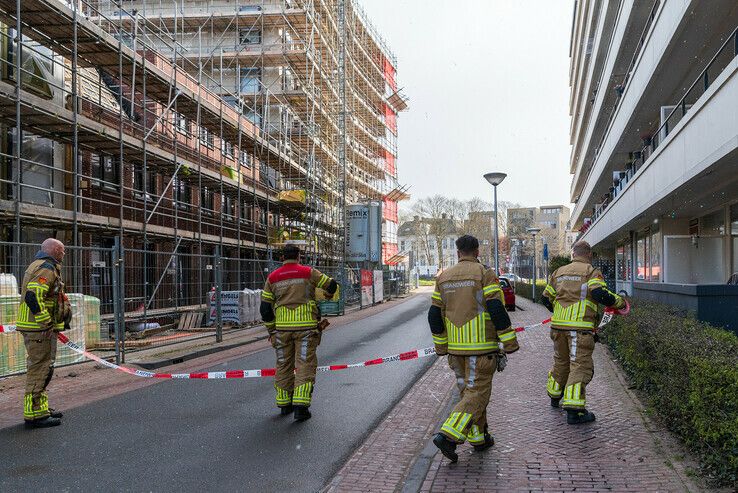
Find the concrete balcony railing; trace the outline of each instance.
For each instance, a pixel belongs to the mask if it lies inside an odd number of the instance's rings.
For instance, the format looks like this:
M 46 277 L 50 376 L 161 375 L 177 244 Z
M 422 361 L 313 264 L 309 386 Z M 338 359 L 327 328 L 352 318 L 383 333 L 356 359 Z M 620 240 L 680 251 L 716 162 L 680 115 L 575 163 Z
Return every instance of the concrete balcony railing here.
M 607 206 L 603 208 L 581 238 L 595 245 L 605 240 L 621 235 L 628 229 L 633 229 L 633 219 L 655 217 L 660 214 L 731 193 L 738 167 L 738 113 L 734 110 L 738 96 L 738 30 L 724 46 L 733 54 L 732 59 L 688 110 L 679 103 L 671 116 L 679 115 L 678 122 L 669 128 L 670 116 L 665 123 L 668 131 L 648 146 L 653 149 Z
M 664 57 L 668 55 L 668 50 L 684 18 L 690 11 L 691 2 L 666 2 L 655 14 L 655 18 L 629 76 L 627 84 L 619 101 L 611 121 L 597 150 L 591 166 L 584 165 L 579 168 L 572 183 L 572 192 L 576 191 L 582 180 L 584 181 L 579 198 L 571 216 L 572 224 L 580 223 L 583 215 L 587 215 L 593 203 L 589 200 L 600 180 L 609 179 L 605 172 L 619 142 L 629 123 L 640 108 L 644 93 L 654 83 L 654 77 Z

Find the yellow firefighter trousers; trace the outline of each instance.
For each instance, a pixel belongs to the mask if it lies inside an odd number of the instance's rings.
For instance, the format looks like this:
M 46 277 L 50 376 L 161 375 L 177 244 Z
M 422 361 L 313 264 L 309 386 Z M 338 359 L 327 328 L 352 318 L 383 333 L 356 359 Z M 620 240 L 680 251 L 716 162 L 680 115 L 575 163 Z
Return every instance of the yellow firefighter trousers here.
M 441 428 L 441 433 L 458 443 L 463 443 L 467 438 L 472 445 L 480 445 L 484 443 L 484 434 L 487 430 L 486 409 L 490 399 L 492 378 L 497 365 L 497 355 L 464 356 L 448 355 L 448 361 L 455 374 L 461 398 Z
M 53 375 L 57 346 L 57 340 L 55 332 L 51 330 L 46 331 L 22 332 L 27 355 L 27 366 L 26 383 L 24 399 L 24 420 L 33 420 L 45 418 L 50 415 L 46 389 Z
M 554 345 L 554 365 L 548 376 L 547 391 L 549 396 L 553 398 L 561 398 L 563 393 L 562 406 L 566 409 L 584 409 L 586 404 L 585 393 L 585 387 L 592 379 L 594 372 L 593 359 L 592 357 L 595 345 L 593 332 L 587 331 L 580 331 L 551 329 L 551 335 Z
M 274 333 L 273 346 L 276 351 L 277 362 L 275 379 L 276 399 L 277 406 L 282 407 L 289 406 L 290 404 L 306 406 L 311 405 L 311 398 L 314 385 L 317 365 L 317 355 L 316 351 L 321 339 L 320 330 L 314 329 L 295 331 L 282 331 L 278 330 Z

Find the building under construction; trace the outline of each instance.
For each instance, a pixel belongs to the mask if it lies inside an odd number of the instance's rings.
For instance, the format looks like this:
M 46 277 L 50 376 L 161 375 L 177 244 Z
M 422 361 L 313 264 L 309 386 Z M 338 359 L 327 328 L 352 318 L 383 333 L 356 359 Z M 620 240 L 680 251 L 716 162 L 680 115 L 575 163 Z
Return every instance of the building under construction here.
M 383 261 L 397 255 L 397 201 L 407 197 L 397 178 L 397 113 L 406 109 L 406 99 L 397 88 L 395 58 L 355 0 L 294 0 L 124 1 L 0 0 L 0 116 L 2 127 L 0 174 L 0 242 L 4 265 L 22 264 L 14 245 L 35 243 L 51 235 L 78 247 L 66 261 L 69 290 L 99 295 L 111 283 L 104 255 L 119 237 L 125 256 L 125 311 L 183 309 L 204 304 L 211 285 L 212 256 L 223 258 L 223 287 L 236 289 L 260 287 L 277 249 L 288 240 L 303 243 L 309 261 L 336 273 L 345 272 L 346 205 L 375 200 L 383 202 Z

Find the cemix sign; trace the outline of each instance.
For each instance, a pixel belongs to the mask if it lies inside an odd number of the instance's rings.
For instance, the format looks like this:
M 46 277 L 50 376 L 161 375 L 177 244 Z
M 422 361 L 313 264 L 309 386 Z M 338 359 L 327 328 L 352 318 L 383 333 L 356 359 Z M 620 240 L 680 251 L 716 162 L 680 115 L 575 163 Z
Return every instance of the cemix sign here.
M 346 246 L 347 256 L 346 260 L 356 262 L 367 261 L 378 262 L 381 258 L 381 238 L 382 216 L 382 202 L 371 202 L 367 204 L 356 204 L 348 206 L 346 211 L 347 225 Z

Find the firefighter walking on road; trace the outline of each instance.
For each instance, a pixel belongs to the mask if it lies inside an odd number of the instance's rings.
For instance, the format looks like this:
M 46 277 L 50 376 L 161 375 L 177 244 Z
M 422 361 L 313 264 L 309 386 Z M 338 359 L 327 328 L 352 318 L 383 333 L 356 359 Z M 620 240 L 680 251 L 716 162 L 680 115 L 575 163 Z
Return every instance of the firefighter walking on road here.
M 553 367 L 548 376 L 547 391 L 553 407 L 557 407 L 561 404 L 567 412 L 567 424 L 579 424 L 594 421 L 596 415 L 586 409 L 586 386 L 592 380 L 594 369 L 592 357 L 596 340 L 596 324 L 598 316 L 598 304 L 619 309 L 626 306 L 624 299 L 608 290 L 601 272 L 591 265 L 592 257 L 591 247 L 587 242 L 579 241 L 572 248 L 572 263 L 561 267 L 552 273 L 550 283 L 546 286 L 542 299 L 543 304 L 553 313 L 551 321 L 551 336 L 554 346 L 554 360 Z
M 49 238 L 42 243 L 41 248 L 25 272 L 22 283 L 21 302 L 16 323 L 18 331 L 22 334 L 27 355 L 27 369 L 24 399 L 24 419 L 27 428 L 35 428 L 56 426 L 61 424 L 62 413 L 50 408 L 46 390 L 53 376 L 57 344 L 56 333 L 69 327 L 71 320 L 71 311 L 68 299 L 65 293 L 61 273 L 61 266 L 65 253 L 64 245 L 56 239 Z
M 438 277 L 428 317 L 437 356 L 448 355 L 449 365 L 455 374 L 461 398 L 432 441 L 452 463 L 458 460 L 456 446 L 468 440 L 478 452 L 495 445 L 488 429 L 486 411 L 490 398 L 493 373 L 504 369 L 508 353 L 518 350 L 516 335 L 504 305 L 503 294 L 496 274 L 478 261 L 479 243 L 475 237 L 466 234 L 456 241 L 459 263 L 443 271 Z
M 338 288 L 337 282 L 316 269 L 300 264 L 300 250 L 297 245 L 287 244 L 283 251 L 284 264 L 269 275 L 263 291 L 260 310 L 262 318 L 268 330 L 277 358 L 275 379 L 276 403 L 283 416 L 294 412 L 295 421 L 304 421 L 312 417 L 309 408 L 314 387 L 317 364 L 317 356 L 316 351 L 321 339 L 320 313 L 315 298 L 316 289 L 322 289 L 332 298 Z

